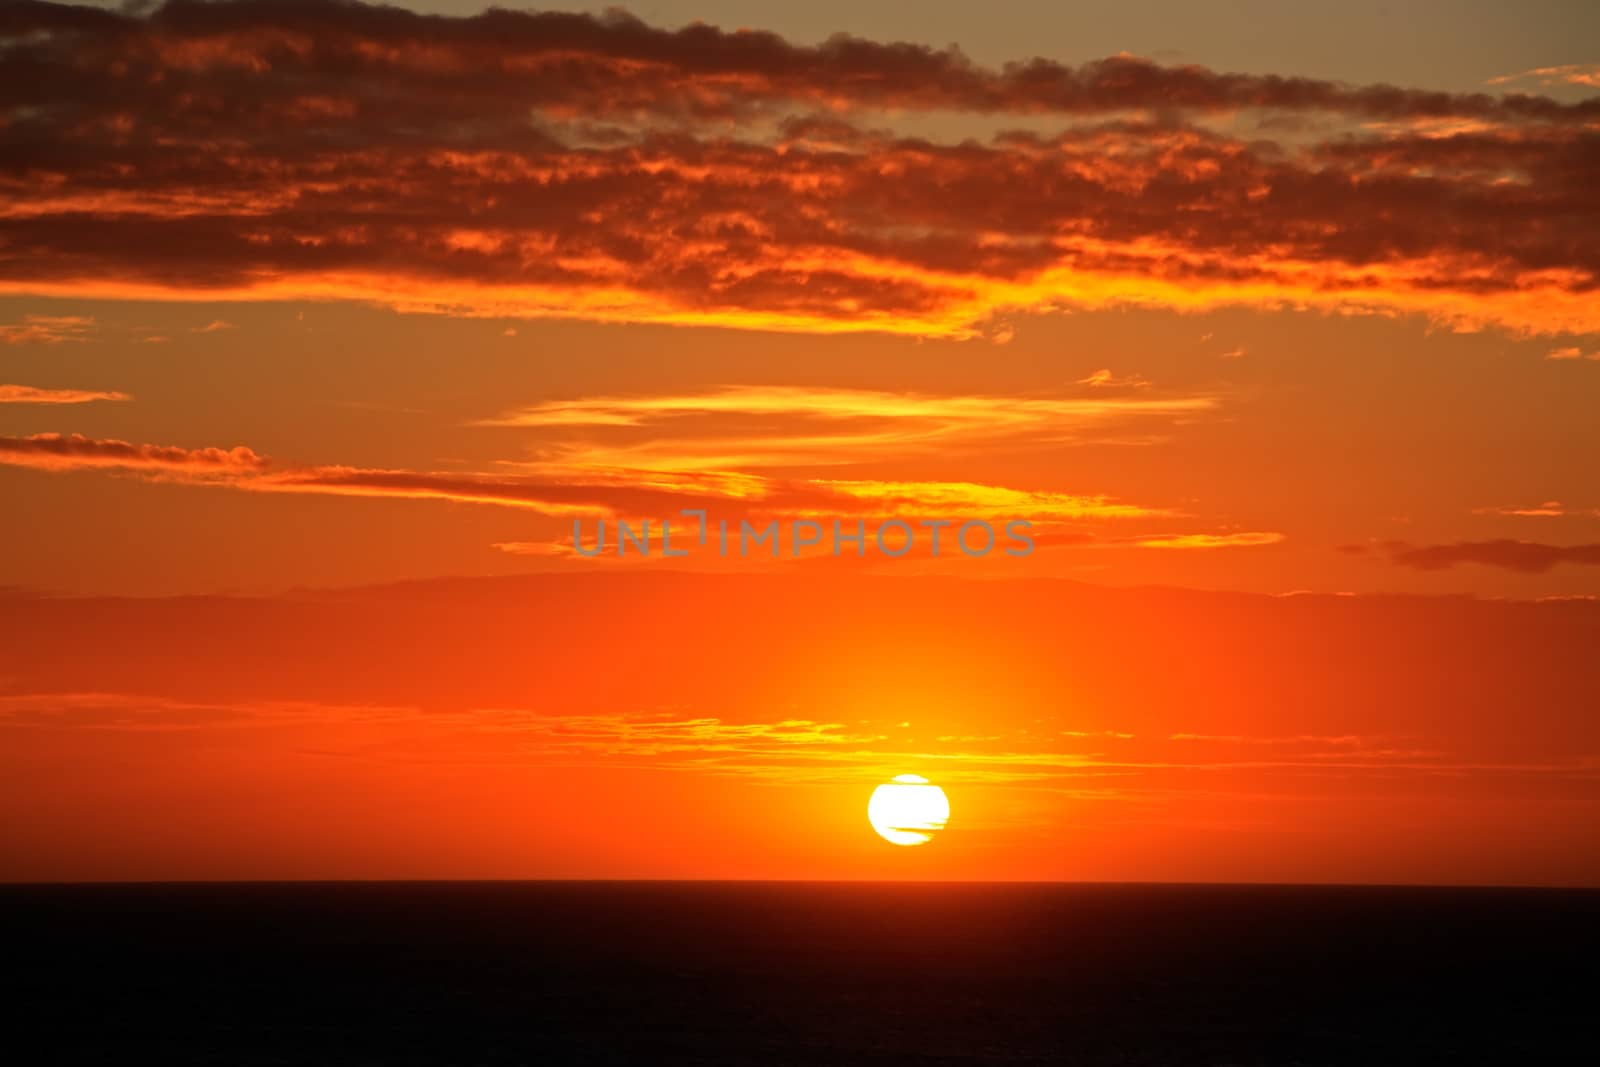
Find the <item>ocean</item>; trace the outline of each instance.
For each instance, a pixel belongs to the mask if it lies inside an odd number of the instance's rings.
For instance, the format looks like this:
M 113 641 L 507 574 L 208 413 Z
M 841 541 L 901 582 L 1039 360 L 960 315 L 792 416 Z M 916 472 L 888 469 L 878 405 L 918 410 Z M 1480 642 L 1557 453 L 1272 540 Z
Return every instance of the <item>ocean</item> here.
M 806 1064 L 1361 1065 L 1562 1063 L 1593 1058 L 1600 1024 L 1600 890 L 1146 885 L 589 882 L 171 884 L 0 887 L 0 951 L 9 1062 L 20 1064 Z

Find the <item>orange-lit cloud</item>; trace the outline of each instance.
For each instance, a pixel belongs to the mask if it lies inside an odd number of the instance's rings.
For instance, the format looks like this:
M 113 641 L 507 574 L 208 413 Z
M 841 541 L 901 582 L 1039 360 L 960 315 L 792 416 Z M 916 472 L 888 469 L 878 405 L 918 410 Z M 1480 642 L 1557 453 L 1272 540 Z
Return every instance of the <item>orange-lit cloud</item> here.
M 738 386 L 703 393 L 586 398 L 547 402 L 519 409 L 479 424 L 493 426 L 636 426 L 674 416 L 720 414 L 800 416 L 833 420 L 860 419 L 898 419 L 932 424 L 936 436 L 958 436 L 969 431 L 981 436 L 1008 429 L 1079 423 L 1132 414 L 1170 415 L 1204 410 L 1216 406 L 1213 397 L 1195 396 L 1166 399 L 1083 397 L 942 396 L 904 392 L 775 386 Z
M 0 324 L 0 344 L 12 345 L 35 344 L 56 344 L 86 340 L 95 322 L 92 318 L 71 316 L 25 315 L 20 323 Z
M 1119 377 L 1113 374 L 1109 368 L 1102 368 L 1079 380 L 1078 384 L 1088 385 L 1096 387 L 1129 387 L 1142 388 L 1149 385 L 1148 381 L 1137 375 Z
M 1529 69 L 1519 73 L 1499 76 L 1489 79 L 1486 84 L 1500 86 L 1524 82 L 1533 82 L 1546 87 L 1569 85 L 1600 88 L 1600 64 L 1569 64 Z
M 129 395 L 115 391 L 101 391 L 70 389 L 51 389 L 17 385 L 0 384 L 0 404 L 70 405 L 100 401 L 126 401 L 132 399 Z
M 993 517 L 1036 517 L 1046 520 L 1082 520 L 1162 515 L 1163 511 L 1107 498 L 964 483 L 860 481 L 816 479 L 753 479 L 737 476 L 731 481 L 699 477 L 663 478 L 659 472 L 593 471 L 555 477 L 499 478 L 488 476 L 332 467 L 314 467 L 286 470 L 241 481 L 238 487 L 266 491 L 449 500 L 521 507 L 556 516 L 674 517 L 685 508 L 712 508 L 721 517 L 867 515 Z
M 1161 516 L 1168 512 L 1102 496 L 1027 490 L 971 483 L 779 478 L 752 475 L 609 469 L 576 469 L 535 477 L 508 478 L 476 473 L 446 473 L 337 466 L 277 466 L 247 447 L 190 449 L 49 433 L 23 437 L 0 437 L 0 463 L 51 471 L 106 469 L 170 480 L 190 479 L 207 486 L 265 492 L 439 500 L 516 507 L 560 517 L 611 516 L 672 517 L 685 508 L 714 508 L 724 517 L 756 516 L 871 515 L 1037 518 L 1047 522 Z
M 1249 547 L 1276 544 L 1285 540 L 1284 535 L 1278 532 L 1260 531 L 1250 531 L 1218 534 L 1198 533 L 1163 535 L 1141 538 L 1136 543 L 1143 547 L 1174 549 L 1208 549 L 1232 547 Z
M 889 498 L 879 495 L 866 499 L 882 505 L 860 513 L 851 504 L 840 502 L 830 511 L 776 511 L 753 507 L 750 513 L 762 517 L 773 515 L 823 518 L 831 514 L 864 514 L 916 520 L 948 516 L 1004 522 L 1025 515 L 1031 525 L 1029 540 L 1035 550 L 1073 548 L 1209 549 L 1270 546 L 1287 540 L 1283 533 L 1268 531 L 1222 533 L 1192 532 L 1125 536 L 1103 535 L 1085 528 L 1084 522 L 1110 518 L 1159 517 L 1162 512 L 1090 498 L 1073 498 L 1057 503 L 1028 503 L 1035 495 L 986 487 L 972 487 L 1005 497 L 1014 496 L 1018 503 L 1005 508 L 967 498 L 953 500 L 931 493 L 927 499 Z M 649 530 L 632 532 L 639 543 L 620 544 L 620 535 L 613 529 L 608 542 L 600 543 L 593 529 L 584 532 L 585 551 L 579 552 L 571 536 L 556 540 L 495 542 L 491 547 L 511 555 L 594 564 L 630 563 L 641 566 L 662 560 L 663 534 L 660 524 Z M 792 550 L 785 539 L 776 558 L 821 558 L 836 566 L 850 567 L 861 562 L 851 549 L 833 553 L 830 535 L 825 532 L 815 548 Z M 931 532 L 923 527 L 912 540 L 904 560 L 925 561 L 934 558 Z M 686 522 L 688 529 L 678 528 L 673 548 L 694 555 L 695 519 L 691 515 Z M 942 529 L 943 558 L 955 558 L 953 525 Z M 868 567 L 882 559 L 867 557 Z M 641 550 L 647 544 L 654 556 Z M 867 525 L 869 538 L 875 529 Z
M 1420 314 L 1461 329 L 1493 325 L 1527 333 L 1600 332 L 1592 162 L 1600 106 L 1524 95 L 1450 94 L 1163 66 L 1125 55 L 1074 68 L 1040 60 L 988 71 L 954 52 L 839 38 L 817 47 L 700 26 L 669 33 L 627 18 L 494 11 L 472 18 L 427 18 L 390 8 L 263 1 L 209 5 L 172 2 L 146 16 L 43 5 L 12 6 L 4 23 L 10 133 L 30 149 L 0 163 L 0 250 L 0 291 L 167 299 L 347 298 L 446 314 L 567 317 L 827 332 L 858 330 L 1009 340 L 1009 312 L 1134 305 L 1196 310 L 1232 305 Z M 1321 144 L 1239 137 L 1226 121 L 1240 112 L 1323 114 L 1341 128 Z M 947 143 L 894 132 L 895 112 L 957 113 L 985 120 L 992 135 Z M 1060 123 L 1049 135 L 1006 127 Z
M 613 519 L 644 523 L 637 552 L 624 556 L 616 528 L 606 545 L 595 527 L 585 536 L 608 551 L 583 556 L 575 550 L 576 533 L 565 526 L 542 538 L 495 543 L 501 552 L 558 561 L 621 561 L 639 564 L 661 558 L 664 519 L 679 525 L 678 551 L 694 551 L 696 517 L 681 514 L 686 508 L 705 511 L 709 521 L 812 521 L 827 529 L 830 522 L 860 520 L 871 537 L 878 520 L 898 519 L 909 523 L 987 521 L 996 529 L 1015 520 L 1027 520 L 1033 549 L 1091 548 L 1206 549 L 1267 546 L 1284 540 L 1282 534 L 1268 531 L 1099 533 L 1095 526 L 1169 520 L 1182 514 L 1172 509 L 1107 496 L 969 482 L 859 478 L 779 477 L 748 473 L 544 464 L 537 474 L 509 477 L 477 472 L 440 472 L 319 465 L 277 464 L 247 447 L 190 449 L 50 433 L 23 437 L 0 437 L 0 464 L 54 472 L 97 470 L 153 481 L 262 493 L 453 502 L 512 508 L 563 521 Z M 937 556 L 935 531 L 924 529 L 910 538 L 910 558 L 927 561 Z M 781 534 L 773 543 L 773 558 L 827 555 L 822 549 L 802 552 L 800 544 L 780 548 Z M 954 555 L 955 529 L 943 530 L 944 555 Z
M 969 784 L 1064 783 L 1082 779 L 1112 779 L 1116 786 L 1101 799 L 1133 800 L 1147 787 L 1204 792 L 1195 776 L 1241 776 L 1261 786 L 1275 778 L 1318 777 L 1558 776 L 1575 780 L 1595 778 L 1598 769 L 1588 757 L 1493 761 L 1426 746 L 1414 738 L 1349 735 L 1224 735 L 1184 732 L 1149 737 L 1135 732 L 1004 729 L 999 733 L 918 738 L 904 723 L 863 721 L 852 724 L 796 718 L 751 722 L 680 713 L 565 714 L 520 707 L 470 707 L 426 710 L 406 705 L 328 703 L 303 700 L 193 701 L 161 696 L 96 692 L 45 692 L 0 694 L 0 728 L 118 733 L 336 731 L 343 744 L 371 756 L 373 741 L 383 739 L 380 758 L 405 761 L 425 752 L 428 758 L 472 762 L 490 759 L 528 767 L 585 766 L 683 772 L 701 776 L 755 778 L 798 784 L 874 780 L 905 765 L 935 768 L 940 781 Z
M 1216 410 L 1220 399 L 1212 393 L 1114 395 L 1044 396 L 965 395 L 943 396 L 905 392 L 776 386 L 741 386 L 696 393 L 583 398 L 545 402 L 504 413 L 479 424 L 570 434 L 537 447 L 542 459 L 528 465 L 541 471 L 628 468 L 674 471 L 851 464 L 932 454 L 947 455 L 1008 442 L 1041 447 L 1090 440 L 1149 440 L 1148 430 L 1133 439 L 1117 428 L 1133 424 L 1166 426 Z
M 1474 514 L 1481 514 L 1511 517 L 1600 517 L 1600 508 L 1575 508 L 1567 506 L 1560 501 L 1551 500 L 1534 505 L 1513 505 L 1479 508 L 1474 510 Z
M 854 503 L 854 508 L 867 505 L 877 514 L 908 516 L 949 516 L 1003 518 L 1018 516 L 1063 520 L 1148 517 L 1167 513 L 1163 510 L 1123 502 L 1101 495 L 1091 496 L 1045 491 L 1030 491 L 975 483 L 816 479 L 810 483 L 841 503 Z

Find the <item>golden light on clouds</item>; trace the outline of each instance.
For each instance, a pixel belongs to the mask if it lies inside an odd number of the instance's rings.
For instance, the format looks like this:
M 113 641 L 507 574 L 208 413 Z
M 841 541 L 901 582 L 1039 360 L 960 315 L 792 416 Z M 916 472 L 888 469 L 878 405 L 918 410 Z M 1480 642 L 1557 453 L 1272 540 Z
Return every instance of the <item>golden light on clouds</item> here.
M 546 401 L 505 412 L 476 425 L 524 429 L 551 436 L 539 438 L 536 451 L 542 458 L 522 466 L 547 473 L 598 468 L 694 471 L 853 464 L 876 460 L 975 452 L 1000 445 L 1048 447 L 1091 441 L 1149 442 L 1171 425 L 1207 416 L 1221 408 L 1223 398 L 1217 391 L 1157 392 L 1141 386 L 1137 395 L 1120 395 L 1095 386 L 1059 395 L 947 394 L 798 386 L 740 385 L 699 392 L 590 397 Z
M 126 401 L 132 399 L 128 395 L 117 391 L 43 388 L 22 385 L 0 384 L 0 404 L 70 405 L 100 401 Z
M 0 293 L 177 300 L 343 299 L 453 315 L 675 324 L 826 334 L 861 331 L 1010 342 L 1014 315 L 1101 308 L 1310 308 L 1352 314 L 1416 314 L 1456 328 L 1538 333 L 1599 332 L 1587 183 L 1595 105 L 1527 95 L 1452 94 L 1167 66 L 1126 53 L 1073 67 L 1043 59 L 987 70 L 954 51 L 859 40 L 804 46 L 770 35 L 700 28 L 692 38 L 624 17 L 510 12 L 428 21 L 394 8 L 268 2 L 197 20 L 107 12 L 92 22 L 50 5 L 27 6 L 0 34 L 37 71 L 14 101 L 38 163 L 0 176 L 0 238 L 29 252 L 0 264 Z M 1552 85 L 1592 85 L 1593 68 L 1569 65 L 1513 76 Z M 142 85 L 141 108 L 128 107 L 128 84 Z

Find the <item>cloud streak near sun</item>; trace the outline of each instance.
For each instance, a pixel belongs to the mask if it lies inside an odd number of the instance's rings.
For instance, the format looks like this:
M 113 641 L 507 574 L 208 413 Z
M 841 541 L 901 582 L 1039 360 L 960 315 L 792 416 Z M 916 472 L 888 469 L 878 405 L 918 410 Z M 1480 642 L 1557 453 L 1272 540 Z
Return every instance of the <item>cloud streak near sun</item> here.
M 354 753 L 382 738 L 381 758 L 406 762 L 446 737 L 443 760 L 469 762 L 496 759 L 530 767 L 597 765 L 803 783 L 853 782 L 877 778 L 898 765 L 935 766 L 942 781 L 975 784 L 1058 783 L 1094 778 L 1115 780 L 1114 794 L 1128 800 L 1150 786 L 1169 791 L 1191 776 L 1243 772 L 1262 786 L 1276 778 L 1323 776 L 1425 779 L 1440 776 L 1490 777 L 1556 774 L 1578 783 L 1595 779 L 1594 762 L 1580 757 L 1534 761 L 1483 761 L 1417 746 L 1413 739 L 1378 736 L 1218 736 L 1184 733 L 1158 738 L 1108 730 L 1097 733 L 1011 731 L 978 737 L 940 737 L 936 748 L 887 722 L 743 721 L 653 713 L 561 714 L 526 708 L 469 708 L 446 710 L 380 705 L 332 705 L 313 701 L 199 702 L 113 692 L 0 693 L 0 728 L 137 734 L 206 733 L 220 738 L 246 730 L 262 736 L 338 726 L 357 741 L 347 742 Z
M 568 519 L 581 516 L 670 517 L 685 508 L 717 508 L 723 516 L 897 515 L 1034 516 L 1056 520 L 1156 517 L 1167 512 L 1101 496 L 1021 489 L 965 482 L 850 480 L 613 469 L 576 469 L 523 477 L 319 465 L 277 465 L 246 447 L 193 449 L 48 433 L 21 437 L 0 437 L 0 464 L 56 472 L 83 470 L 117 471 L 149 479 L 266 492 L 440 500 L 514 507 Z
M 178 299 L 342 298 L 454 314 L 687 323 L 820 332 L 871 330 L 944 337 L 1010 337 L 1005 313 L 1132 305 L 1198 310 L 1227 305 L 1422 314 L 1453 326 L 1554 334 L 1599 332 L 1600 219 L 1591 193 L 1600 99 L 1571 104 L 1533 95 L 1454 94 L 1165 66 L 1125 55 L 1073 68 L 1040 59 L 988 70 L 951 51 L 841 37 L 811 48 L 766 33 L 655 29 L 629 17 L 495 11 L 460 19 L 356 4 L 260 0 L 221 4 L 169 3 L 143 15 L 38 3 L 9 4 L 0 18 L 0 83 L 9 150 L 0 154 L 0 292 Z M 982 121 L 986 137 L 938 136 L 902 128 L 904 116 Z
M 1035 448 L 1094 440 L 1146 440 L 1151 426 L 1166 427 L 1213 412 L 1221 400 L 1211 393 L 1125 396 L 1071 395 L 1044 396 L 936 395 L 876 390 L 781 386 L 735 386 L 697 392 L 552 400 L 508 411 L 478 424 L 569 435 L 544 447 L 546 461 L 531 465 L 570 468 L 617 467 L 688 471 L 715 469 L 849 464 L 934 454 L 945 455 L 1022 441 Z
M 53 472 L 96 470 L 147 480 L 268 493 L 449 501 L 518 508 L 548 519 L 678 519 L 684 509 L 705 509 L 717 519 L 950 518 L 1033 522 L 1042 547 L 1112 544 L 1144 548 L 1211 548 L 1266 545 L 1282 540 L 1280 533 L 1159 531 L 1108 536 L 1091 532 L 1085 524 L 1183 518 L 1173 507 L 1047 486 L 885 475 L 881 465 L 925 457 L 1023 448 L 1035 452 L 1094 442 L 1144 443 L 1175 424 L 1215 414 L 1221 400 L 1213 394 L 1166 394 L 1144 387 L 1133 397 L 1093 388 L 1093 395 L 943 395 L 782 386 L 732 386 L 702 391 L 578 398 L 525 405 L 474 425 L 514 432 L 533 459 L 501 459 L 488 470 L 432 471 L 273 461 L 247 446 L 192 448 L 56 433 L 0 438 L 0 464 Z M 516 553 L 563 556 L 554 542 L 530 541 L 499 546 Z M 878 465 L 869 476 L 849 468 Z

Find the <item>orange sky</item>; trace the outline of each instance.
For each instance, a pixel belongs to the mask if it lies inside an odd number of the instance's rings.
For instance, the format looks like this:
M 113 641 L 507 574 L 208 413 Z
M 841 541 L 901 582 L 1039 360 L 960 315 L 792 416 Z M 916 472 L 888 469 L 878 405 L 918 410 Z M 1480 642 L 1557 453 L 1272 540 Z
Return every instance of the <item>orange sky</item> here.
M 1358 58 L 1267 17 L 1253 53 L 1222 25 L 1195 29 L 1179 55 L 1154 15 L 1073 35 L 1053 5 L 1016 5 L 998 29 L 934 5 L 966 52 L 866 5 L 857 37 L 828 38 L 827 5 L 755 32 L 682 25 L 695 15 L 470 14 L 260 1 L 150 11 L 18 3 L 0 15 L 0 494 L 0 772 L 0 878 L 563 876 L 1089 878 L 1600 883 L 1595 860 L 1600 603 L 1600 343 L 1599 67 L 1572 49 L 1590 17 L 1553 7 L 1486 53 L 1498 15 L 1397 16 L 1430 43 L 1426 72 L 1383 50 Z M 1029 520 L 1033 554 L 830 558 L 575 558 L 572 521 L 676 522 L 685 507 L 733 521 Z M 901 771 L 927 775 L 951 792 L 953 827 L 925 850 L 885 847 L 864 824 L 871 785 Z M 1359 3 L 1345 21 L 1380 31 Z

